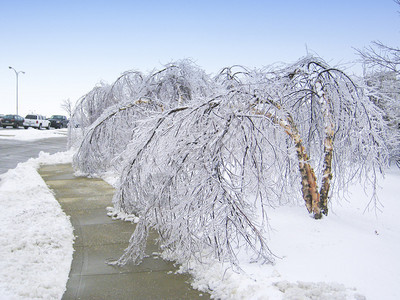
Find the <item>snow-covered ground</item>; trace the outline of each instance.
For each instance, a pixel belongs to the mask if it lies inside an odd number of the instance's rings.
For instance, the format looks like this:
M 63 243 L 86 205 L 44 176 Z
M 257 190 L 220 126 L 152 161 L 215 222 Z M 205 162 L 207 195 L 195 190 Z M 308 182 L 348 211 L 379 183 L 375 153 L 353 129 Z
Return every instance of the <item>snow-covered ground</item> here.
M 241 266 L 248 275 L 236 274 L 230 270 L 223 274 L 221 268 L 216 264 L 193 270 L 200 286 L 211 286 L 220 298 L 239 299 L 392 299 L 400 299 L 400 261 L 398 257 L 400 250 L 400 220 L 398 216 L 400 209 L 400 170 L 392 169 L 387 172 L 386 177 L 381 183 L 380 198 L 384 205 L 383 212 L 365 211 L 369 198 L 359 186 L 353 186 L 349 202 L 343 201 L 340 206 L 334 205 L 328 217 L 318 221 L 308 217 L 303 207 L 281 207 L 269 212 L 270 224 L 271 225 L 269 247 L 278 256 L 275 265 L 262 265 L 249 263 L 243 257 Z
M 67 129 L 50 129 L 52 130 L 42 129 L 40 130 L 32 128 L 24 129 L 21 128 L 17 129 L 12 129 L 8 128 L 6 129 L 0 129 L 0 139 L 9 139 L 22 140 L 31 141 L 46 138 L 58 137 L 62 136 L 66 136 L 68 131 Z
M 382 212 L 364 211 L 370 197 L 359 187 L 354 185 L 348 202 L 343 200 L 333 206 L 328 217 L 318 221 L 308 217 L 305 207 L 282 207 L 270 210 L 268 214 L 271 227 L 269 231 L 269 247 L 277 257 L 274 265 L 250 263 L 245 254 L 240 259 L 243 272 L 234 272 L 230 266 L 223 266 L 214 262 L 204 266 L 191 262 L 180 269 L 192 273 L 195 277 L 194 286 L 200 289 L 210 288 L 215 298 L 232 299 L 400 299 L 400 261 L 397 256 L 400 251 L 400 219 L 397 215 L 400 211 L 400 170 L 393 168 L 387 172 L 386 178 L 381 182 L 380 199 L 384 205 Z M 50 155 L 42 152 L 38 158 L 31 159 L 0 176 L 0 221 L 2 233 L 0 237 L 0 299 L 60 299 L 65 289 L 72 257 L 73 241 L 72 226 L 56 200 L 36 171 L 40 165 L 71 162 L 73 151 Z M 59 136 L 52 130 L 17 130 L 8 138 L 27 139 L 37 135 L 48 135 Z M 0 137 L 4 138 L 5 131 L 0 131 Z

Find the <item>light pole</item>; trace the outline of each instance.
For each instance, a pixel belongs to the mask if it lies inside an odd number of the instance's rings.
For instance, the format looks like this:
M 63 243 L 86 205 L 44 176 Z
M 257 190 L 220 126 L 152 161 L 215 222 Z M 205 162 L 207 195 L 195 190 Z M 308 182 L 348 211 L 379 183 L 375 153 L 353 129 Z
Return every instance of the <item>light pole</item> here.
M 13 67 L 9 66 L 9 69 L 11 69 L 15 72 L 16 76 L 16 113 L 18 116 L 18 77 L 19 73 L 25 74 L 25 72 L 23 71 L 16 71 Z

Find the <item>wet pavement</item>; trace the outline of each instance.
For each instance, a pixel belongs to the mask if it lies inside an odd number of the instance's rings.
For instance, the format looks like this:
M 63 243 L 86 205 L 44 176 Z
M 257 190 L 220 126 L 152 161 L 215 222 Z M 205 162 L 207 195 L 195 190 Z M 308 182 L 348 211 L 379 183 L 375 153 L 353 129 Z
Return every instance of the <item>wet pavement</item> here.
M 121 256 L 128 245 L 129 239 L 135 228 L 135 224 L 118 220 L 114 220 L 106 215 L 106 207 L 113 206 L 111 202 L 114 189 L 102 180 L 79 177 L 74 177 L 71 165 L 62 165 L 42 166 L 39 172 L 47 184 L 51 188 L 65 213 L 70 216 L 71 222 L 74 228 L 75 239 L 73 260 L 65 294 L 62 299 L 209 299 L 209 295 L 192 289 L 189 283 L 191 279 L 187 274 L 175 274 L 176 269 L 172 263 L 162 260 L 158 255 L 159 250 L 154 241 L 157 235 L 151 234 L 148 240 L 146 251 L 147 256 L 139 266 L 131 264 L 124 267 L 110 266 L 106 261 L 115 261 Z
M 52 154 L 63 151 L 67 151 L 67 136 L 63 137 L 51 138 L 37 140 L 33 141 L 22 141 L 11 139 L 0 139 L 0 175 L 8 171 L 8 170 L 16 167 L 18 163 L 27 161 L 30 158 L 34 157 L 38 157 L 39 152 L 42 151 Z

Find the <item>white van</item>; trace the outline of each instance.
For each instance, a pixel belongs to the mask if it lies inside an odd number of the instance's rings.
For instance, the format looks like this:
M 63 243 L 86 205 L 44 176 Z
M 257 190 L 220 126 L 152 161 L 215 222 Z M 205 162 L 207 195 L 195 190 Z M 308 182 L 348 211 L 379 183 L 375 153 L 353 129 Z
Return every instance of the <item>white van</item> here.
M 23 124 L 24 128 L 27 129 L 30 127 L 32 127 L 38 129 L 44 128 L 49 129 L 50 129 L 50 121 L 45 118 L 44 116 L 35 114 L 31 114 L 26 116 L 24 121 Z

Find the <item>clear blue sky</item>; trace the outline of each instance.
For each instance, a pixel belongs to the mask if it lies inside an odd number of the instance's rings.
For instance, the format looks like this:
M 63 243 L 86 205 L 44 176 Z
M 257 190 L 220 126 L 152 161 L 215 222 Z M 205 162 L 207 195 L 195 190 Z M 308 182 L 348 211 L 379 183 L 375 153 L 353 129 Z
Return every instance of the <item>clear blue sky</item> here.
M 391 0 L 348 0 L 326 1 L 321 0 L 251 1 L 221 0 L 207 1 L 157 1 L 153 0 L 131 1 L 116 0 L 110 1 L 74 0 L 0 0 L 0 114 L 16 113 L 16 75 L 8 66 L 27 72 L 19 75 L 19 113 L 23 116 L 31 112 L 47 115 L 63 113 L 60 103 L 67 98 L 74 102 L 101 81 L 111 83 L 124 71 L 134 69 L 146 72 L 177 59 L 191 58 L 208 73 L 215 73 L 225 66 L 240 64 L 250 67 L 260 67 L 277 62 L 293 62 L 305 55 L 307 50 L 320 56 L 332 65 L 352 62 L 357 59 L 354 48 L 362 48 L 369 45 L 372 40 L 379 40 L 391 46 L 400 47 L 400 7 Z M 357 65 L 350 70 L 357 72 Z

